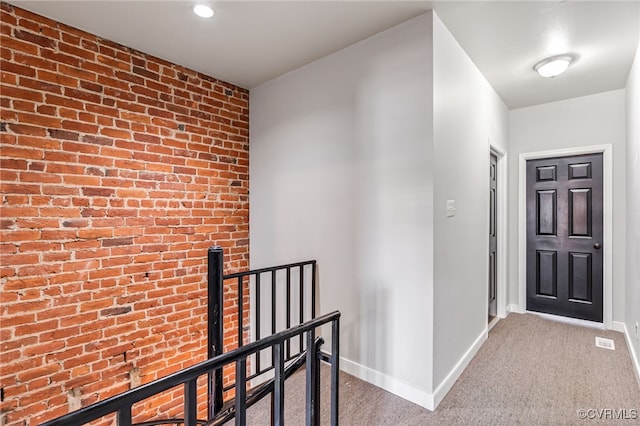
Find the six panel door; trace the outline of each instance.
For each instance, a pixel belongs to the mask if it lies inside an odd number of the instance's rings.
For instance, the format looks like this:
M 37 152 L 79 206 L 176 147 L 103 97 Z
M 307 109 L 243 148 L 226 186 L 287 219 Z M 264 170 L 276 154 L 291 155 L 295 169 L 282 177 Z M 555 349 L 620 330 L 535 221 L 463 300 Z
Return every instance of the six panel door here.
M 526 173 L 527 233 L 527 310 L 599 322 L 603 320 L 603 165 L 602 154 L 585 155 L 533 160 L 527 161 Z

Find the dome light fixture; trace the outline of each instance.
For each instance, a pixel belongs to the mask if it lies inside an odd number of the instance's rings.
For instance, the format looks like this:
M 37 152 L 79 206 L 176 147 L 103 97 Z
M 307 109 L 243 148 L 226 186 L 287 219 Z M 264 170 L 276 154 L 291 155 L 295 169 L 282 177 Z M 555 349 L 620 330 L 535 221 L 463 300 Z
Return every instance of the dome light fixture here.
M 203 18 L 210 18 L 214 15 L 214 11 L 210 6 L 203 4 L 197 4 L 192 9 L 195 14 Z
M 535 64 L 533 68 L 540 76 L 545 77 L 555 77 L 561 74 L 566 71 L 571 64 L 575 61 L 576 57 L 574 55 L 566 54 L 554 56 L 542 60 Z

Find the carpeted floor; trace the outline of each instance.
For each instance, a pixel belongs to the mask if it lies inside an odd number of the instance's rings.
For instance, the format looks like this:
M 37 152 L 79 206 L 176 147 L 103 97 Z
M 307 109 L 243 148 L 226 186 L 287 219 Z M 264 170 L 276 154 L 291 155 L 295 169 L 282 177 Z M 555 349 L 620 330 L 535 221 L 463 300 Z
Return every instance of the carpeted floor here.
M 342 372 L 340 378 L 340 425 L 505 425 L 640 424 L 640 388 L 637 383 L 624 337 L 621 333 L 584 328 L 548 320 L 529 314 L 523 315 L 511 314 L 492 329 L 486 342 L 436 410 L 432 412 Z M 304 425 L 304 372 L 299 372 L 287 381 L 285 390 L 286 394 L 285 420 L 288 425 Z M 248 410 L 248 425 L 268 425 L 270 416 L 268 397 Z M 329 424 L 329 368 L 322 370 L 322 424 Z M 595 336 L 614 339 L 615 351 L 595 347 Z M 577 410 L 585 410 L 590 417 L 602 417 L 581 419 Z M 628 419 L 613 420 L 620 415 Z

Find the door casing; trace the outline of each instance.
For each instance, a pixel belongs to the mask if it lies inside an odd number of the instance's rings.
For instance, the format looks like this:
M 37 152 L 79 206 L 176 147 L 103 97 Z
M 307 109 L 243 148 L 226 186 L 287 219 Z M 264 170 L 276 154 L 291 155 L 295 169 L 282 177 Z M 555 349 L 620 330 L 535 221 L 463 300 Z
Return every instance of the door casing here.
M 497 178 L 498 198 L 496 215 L 497 225 L 497 261 L 496 270 L 497 284 L 496 292 L 497 314 L 497 318 L 505 318 L 507 314 L 507 255 L 507 228 L 508 222 L 507 217 L 507 196 L 508 192 L 507 181 L 508 174 L 507 165 L 507 154 L 505 150 L 492 140 L 489 139 L 490 153 L 496 156 L 497 160 Z M 486 308 L 484 312 L 488 312 L 488 299 Z M 486 235 L 489 235 L 488 228 Z
M 518 196 L 519 200 L 518 219 L 518 279 L 519 302 L 518 311 L 526 312 L 526 197 L 526 160 L 598 153 L 603 153 L 603 271 L 603 326 L 607 329 L 613 329 L 613 317 L 612 264 L 612 228 L 613 206 L 612 199 L 613 187 L 612 144 L 598 145 L 536 152 L 522 153 L 519 157 L 519 185 Z M 592 322 L 582 321 L 586 323 Z

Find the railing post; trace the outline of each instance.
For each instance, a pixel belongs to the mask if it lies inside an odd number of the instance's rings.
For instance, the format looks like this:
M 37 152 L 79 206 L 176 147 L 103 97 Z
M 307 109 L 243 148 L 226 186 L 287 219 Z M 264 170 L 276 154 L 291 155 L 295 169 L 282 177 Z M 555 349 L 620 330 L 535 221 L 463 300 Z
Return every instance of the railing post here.
M 339 420 L 339 374 L 340 370 L 339 366 L 340 354 L 340 319 L 339 317 L 332 321 L 332 340 L 331 363 L 331 426 L 338 426 Z
M 316 262 L 315 259 L 312 263 L 311 282 L 311 319 L 315 319 L 316 317 L 316 277 L 317 273 Z
M 314 417 L 313 422 L 314 426 L 320 426 L 321 414 L 321 394 L 320 381 L 321 383 L 320 370 L 321 366 L 320 362 L 321 360 L 320 347 L 324 341 L 321 339 L 315 341 L 313 347 L 313 353 L 308 353 L 308 356 L 312 356 L 315 358 L 315 362 L 313 382 L 314 390 L 313 388 L 314 396 L 313 394 L 314 401 L 313 403 L 315 408 L 314 413 Z
M 208 251 L 208 316 L 207 321 L 208 359 L 212 358 L 223 353 L 223 319 L 222 315 L 223 301 L 223 251 L 221 247 L 217 246 L 211 246 Z M 223 403 L 223 368 L 218 368 L 212 373 L 208 373 L 208 416 L 210 421 L 221 410 Z
M 197 426 L 197 379 L 188 380 L 184 385 L 184 426 Z
M 284 426 L 284 403 L 285 381 L 284 349 L 285 341 L 284 341 L 273 346 L 276 361 L 275 365 L 274 388 L 272 395 L 272 425 L 279 426 Z
M 246 358 L 243 358 L 236 361 L 236 367 L 235 398 L 235 426 L 246 426 Z
M 320 408 L 318 403 L 319 399 L 317 393 L 318 386 L 316 385 L 318 364 L 318 356 L 315 338 L 315 329 L 307 331 L 306 347 L 307 349 L 306 362 L 306 405 L 305 426 L 319 426 L 319 420 Z
M 131 426 L 132 424 L 132 420 L 131 405 L 126 406 L 128 407 L 123 407 L 118 410 L 117 415 L 117 425 L 120 426 Z

